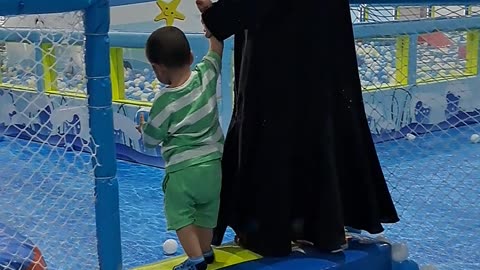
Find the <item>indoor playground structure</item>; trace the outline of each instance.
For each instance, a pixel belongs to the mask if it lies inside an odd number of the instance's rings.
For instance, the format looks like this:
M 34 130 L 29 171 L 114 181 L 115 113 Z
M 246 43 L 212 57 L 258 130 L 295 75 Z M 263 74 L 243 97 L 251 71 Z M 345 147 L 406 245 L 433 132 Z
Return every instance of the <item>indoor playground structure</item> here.
M 174 233 L 166 231 L 161 185 L 164 164 L 159 149 L 145 149 L 136 127 L 156 96 L 164 86 L 157 81 L 144 55 L 144 45 L 151 31 L 165 25 L 175 25 L 187 33 L 197 63 L 207 51 L 209 42 L 204 38 L 199 14 L 193 2 L 184 0 L 0 0 L 0 202 L 0 270 L 117 269 L 166 270 L 184 259 Z M 384 173 L 401 219 L 398 224 L 388 225 L 384 234 L 378 236 L 348 229 L 349 249 L 332 255 L 321 253 L 308 246 L 294 246 L 292 254 L 286 258 L 265 258 L 234 245 L 234 236 L 230 231 L 224 245 L 216 249 L 217 261 L 210 269 L 251 270 L 339 269 L 344 270 L 480 270 L 480 76 L 478 68 L 480 44 L 480 0 L 350 0 L 365 111 Z M 227 39 L 217 94 L 222 127 L 228 127 L 232 109 L 233 61 L 233 41 Z M 319 63 L 325 71 L 329 63 Z

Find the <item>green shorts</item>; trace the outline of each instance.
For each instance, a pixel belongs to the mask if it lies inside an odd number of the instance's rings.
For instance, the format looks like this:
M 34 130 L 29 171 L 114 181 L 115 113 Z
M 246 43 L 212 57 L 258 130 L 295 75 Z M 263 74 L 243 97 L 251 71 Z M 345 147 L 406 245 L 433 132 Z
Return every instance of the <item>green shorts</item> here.
M 178 230 L 192 224 L 204 228 L 215 228 L 217 224 L 220 200 L 221 184 L 221 160 L 213 160 L 166 174 L 163 184 L 165 213 L 168 230 Z

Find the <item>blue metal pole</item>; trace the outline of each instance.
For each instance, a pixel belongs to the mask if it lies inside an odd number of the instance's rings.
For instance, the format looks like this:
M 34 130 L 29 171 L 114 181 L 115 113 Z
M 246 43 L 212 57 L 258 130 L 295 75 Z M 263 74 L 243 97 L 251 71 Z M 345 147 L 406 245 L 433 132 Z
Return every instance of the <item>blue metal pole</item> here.
M 89 120 L 92 138 L 92 147 L 95 147 L 95 197 L 96 225 L 100 270 L 113 270 L 122 269 L 122 262 L 119 205 L 118 182 L 116 178 L 116 157 L 113 130 L 113 117 L 110 73 L 109 38 L 108 34 L 110 21 L 109 0 L 95 0 L 94 4 L 85 10 L 85 45 L 86 51 L 85 56 L 89 112 Z
M 0 16 L 17 15 L 35 14 L 54 13 L 59 13 L 73 11 L 82 10 L 86 8 L 91 5 L 94 0 L 76 0 L 74 1 L 56 0 L 41 1 L 37 0 L 0 0 Z
M 385 36 L 393 36 L 413 34 L 431 33 L 439 30 L 447 32 L 469 29 L 480 29 L 480 17 L 474 16 L 472 17 L 466 17 L 451 19 L 447 18 L 443 19 L 426 19 L 410 21 L 396 21 L 380 23 L 367 23 L 354 25 L 354 34 L 356 39 Z
M 411 6 L 415 6 L 436 5 L 457 5 L 474 4 L 478 4 L 479 0 L 349 0 L 349 4 L 357 4 L 380 5 L 394 5 Z

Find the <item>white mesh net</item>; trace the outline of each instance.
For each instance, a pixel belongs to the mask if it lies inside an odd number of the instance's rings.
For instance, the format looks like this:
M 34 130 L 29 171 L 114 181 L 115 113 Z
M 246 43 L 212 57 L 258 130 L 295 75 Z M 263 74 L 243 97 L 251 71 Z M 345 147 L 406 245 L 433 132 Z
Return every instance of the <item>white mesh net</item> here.
M 480 233 L 479 219 L 480 183 L 479 167 L 480 145 L 480 99 L 478 69 L 479 29 L 480 6 L 437 6 L 411 7 L 353 5 L 351 11 L 357 34 L 362 34 L 361 26 L 369 23 L 390 29 L 382 34 L 364 35 L 356 41 L 360 75 L 362 83 L 366 113 L 384 172 L 401 218 L 401 223 L 388 227 L 387 238 L 408 243 L 412 258 L 423 264 L 429 263 L 437 265 L 440 270 L 479 269 L 480 256 L 477 240 Z M 0 17 L 0 161 L 4 165 L 0 177 L 0 268 L 18 269 L 22 266 L 46 263 L 50 269 L 98 269 L 95 232 L 92 155 L 95 151 L 88 146 L 90 139 L 84 73 L 82 12 L 44 16 Z M 150 94 L 144 96 L 130 83 L 142 101 L 151 100 Z
M 27 266 L 38 264 L 36 269 L 46 263 L 49 269 L 97 269 L 98 265 L 95 227 L 94 196 L 94 183 L 92 157 L 95 149 L 91 149 L 86 98 L 69 97 L 61 94 L 76 96 L 85 96 L 83 49 L 83 12 L 38 16 L 25 16 L 3 17 L 0 21 L 0 59 L 1 67 L 0 104 L 0 162 L 2 166 L 0 177 L 0 269 L 34 269 Z
M 400 223 L 389 227 L 385 235 L 397 242 L 406 242 L 410 249 L 411 258 L 422 264 L 435 264 L 440 270 L 480 269 L 480 253 L 478 246 L 480 208 L 477 204 L 480 200 L 480 144 L 475 144 L 480 141 L 480 101 L 478 65 L 480 15 L 478 7 L 458 6 L 433 6 L 417 7 L 371 6 L 351 6 L 351 12 L 357 37 L 356 43 L 360 77 L 362 83 L 365 108 L 372 135 L 376 143 L 377 151 L 394 200 L 401 219 Z M 370 25 L 378 26 L 376 33 L 365 34 Z

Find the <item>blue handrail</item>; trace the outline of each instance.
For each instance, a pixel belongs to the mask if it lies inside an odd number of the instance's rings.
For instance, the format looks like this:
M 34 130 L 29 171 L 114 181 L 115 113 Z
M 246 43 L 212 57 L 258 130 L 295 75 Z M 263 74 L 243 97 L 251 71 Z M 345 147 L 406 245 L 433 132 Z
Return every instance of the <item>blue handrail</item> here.
M 0 16 L 21 15 L 34 14 L 57 13 L 67 12 L 74 11 L 83 10 L 91 6 L 94 0 L 74 0 L 70 1 L 62 0 L 50 0 L 46 1 L 36 0 L 0 0 Z
M 355 24 L 354 29 L 355 37 L 359 39 L 383 36 L 389 36 L 408 35 L 428 33 L 435 31 L 456 31 L 480 29 L 480 16 L 472 17 L 450 18 L 426 19 L 411 21 L 395 21 Z M 83 33 L 78 32 L 69 35 L 68 39 L 64 40 L 65 36 L 60 33 L 52 31 L 40 31 L 33 29 L 0 29 L 0 40 L 7 42 L 23 42 L 27 41 L 32 43 L 41 42 L 49 43 L 54 42 L 67 42 L 71 45 L 76 45 L 80 46 L 84 44 Z M 144 48 L 147 39 L 150 33 L 118 32 L 109 32 L 110 44 L 113 47 L 136 48 Z M 202 34 L 186 34 L 191 39 L 203 38 Z

